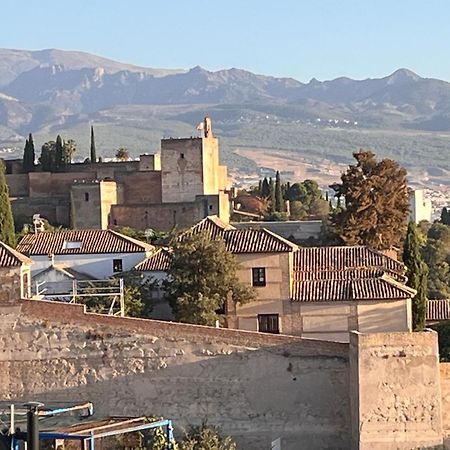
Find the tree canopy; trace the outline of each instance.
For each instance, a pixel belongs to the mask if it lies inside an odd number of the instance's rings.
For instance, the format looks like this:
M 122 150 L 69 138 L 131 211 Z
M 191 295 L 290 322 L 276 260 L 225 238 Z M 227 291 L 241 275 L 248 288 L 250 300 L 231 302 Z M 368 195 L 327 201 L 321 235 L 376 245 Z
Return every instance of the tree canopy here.
M 224 241 L 220 238 L 212 239 L 207 231 L 195 234 L 187 233 L 173 242 L 173 258 L 168 274 L 168 279 L 165 284 L 166 297 L 169 301 L 174 311 L 175 316 L 179 321 L 204 325 L 213 325 L 219 317 L 218 312 L 224 309 L 227 298 L 231 296 L 232 302 L 243 303 L 253 300 L 255 296 L 254 290 L 243 283 L 237 278 L 238 263 L 234 256 L 226 250 Z
M 35 167 L 35 151 L 33 137 L 31 133 L 30 132 L 28 139 L 26 139 L 24 150 L 23 159 L 23 171 L 26 173 L 33 172 Z
M 418 230 L 414 222 L 410 222 L 408 225 L 407 235 L 404 243 L 403 260 L 407 268 L 407 285 L 416 290 L 417 294 L 412 301 L 412 311 L 413 327 L 415 331 L 422 331 L 425 325 L 426 313 L 427 291 L 428 268 L 423 259 L 422 254 L 422 250 Z
M 335 196 L 345 200 L 344 207 L 336 210 L 331 216 L 331 220 L 334 230 L 344 243 L 348 245 L 366 245 L 378 249 L 387 249 L 393 246 L 399 246 L 402 238 L 406 232 L 409 207 L 409 196 L 406 178 L 406 170 L 399 166 L 394 160 L 384 159 L 378 162 L 374 154 L 370 151 L 361 151 L 353 154 L 357 162 L 348 169 L 341 177 L 341 183 L 336 183 L 330 187 L 335 191 Z
M 2 159 L 0 159 L 0 241 L 1 241 L 12 247 L 15 247 L 16 241 L 15 237 L 15 233 L 14 222 L 11 207 L 9 196 L 9 190 L 6 182 L 5 171 L 5 167 L 4 163 Z

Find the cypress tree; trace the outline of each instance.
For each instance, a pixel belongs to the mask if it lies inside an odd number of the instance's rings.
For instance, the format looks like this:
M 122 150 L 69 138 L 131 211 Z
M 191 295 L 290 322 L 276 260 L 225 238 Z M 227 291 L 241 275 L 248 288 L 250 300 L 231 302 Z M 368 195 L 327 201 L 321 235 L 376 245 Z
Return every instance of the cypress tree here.
M 275 191 L 275 211 L 279 212 L 283 212 L 283 199 L 281 181 L 280 175 L 279 171 L 276 172 Z
M 269 195 L 270 209 L 269 207 L 270 212 L 273 212 L 277 210 L 275 208 L 276 206 L 275 186 L 273 180 L 270 176 L 269 183 Z
M 260 179 L 258 183 L 258 195 L 261 196 L 262 190 L 262 180 Z
M 269 183 L 267 179 L 267 177 L 265 177 L 262 183 L 261 193 L 264 198 L 266 198 L 270 196 L 270 190 Z
M 14 222 L 11 207 L 9 196 L 9 191 L 8 187 L 6 183 L 5 171 L 5 167 L 4 163 L 2 159 L 0 159 L 0 240 L 13 248 L 15 245 L 15 237 Z
M 28 139 L 26 139 L 24 150 L 22 166 L 25 173 L 28 173 L 34 171 L 35 152 L 34 148 L 34 144 L 31 132 Z
M 416 224 L 409 221 L 406 238 L 404 243 L 403 260 L 407 268 L 407 276 L 408 278 L 407 285 L 416 290 L 417 294 L 412 301 L 412 309 L 413 327 L 415 331 L 420 331 L 424 329 L 425 324 L 427 297 L 428 268 L 422 257 L 420 241 Z
M 91 127 L 91 131 L 90 150 L 90 157 L 91 163 L 95 163 L 97 162 L 96 151 L 94 134 L 94 130 L 92 124 Z
M 64 145 L 62 141 L 62 139 L 60 135 L 58 135 L 56 139 L 55 150 L 55 164 L 54 169 L 57 171 L 64 171 L 67 162 L 66 159 L 66 155 L 64 149 Z

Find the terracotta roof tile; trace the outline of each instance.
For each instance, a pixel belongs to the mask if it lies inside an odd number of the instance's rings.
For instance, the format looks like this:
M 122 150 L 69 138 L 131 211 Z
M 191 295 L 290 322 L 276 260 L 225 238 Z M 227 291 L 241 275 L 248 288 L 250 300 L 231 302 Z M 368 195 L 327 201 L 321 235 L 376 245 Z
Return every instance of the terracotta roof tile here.
M 444 299 L 440 299 L 438 300 L 428 300 L 427 302 L 426 321 L 433 321 L 450 320 L 450 300 Z
M 299 248 L 294 257 L 294 270 L 303 272 L 332 271 L 342 271 L 350 268 L 355 269 L 379 268 L 383 270 L 403 275 L 406 271 L 404 264 L 380 252 L 365 246 L 331 246 L 329 247 L 309 247 Z
M 172 257 L 170 253 L 167 249 L 161 248 L 156 251 L 156 252 L 140 263 L 135 266 L 135 269 L 139 271 L 163 271 L 161 272 L 167 271 L 170 267 Z
M 390 300 L 411 298 L 415 295 L 415 291 L 384 274 L 379 278 L 341 279 L 311 280 L 294 282 L 292 300 L 302 302 L 339 301 L 374 300 Z
M 0 267 L 15 267 L 20 266 L 23 264 L 31 265 L 32 261 L 27 257 L 19 252 L 15 250 L 6 244 L 0 241 Z
M 135 253 L 153 250 L 153 246 L 121 234 L 111 230 L 88 229 L 86 230 L 67 230 L 51 232 L 44 231 L 36 234 L 32 233 L 25 235 L 17 246 L 18 250 L 28 255 L 44 255 L 53 254 L 57 255 L 68 254 L 88 254 L 111 253 Z M 68 243 L 73 245 L 66 246 Z

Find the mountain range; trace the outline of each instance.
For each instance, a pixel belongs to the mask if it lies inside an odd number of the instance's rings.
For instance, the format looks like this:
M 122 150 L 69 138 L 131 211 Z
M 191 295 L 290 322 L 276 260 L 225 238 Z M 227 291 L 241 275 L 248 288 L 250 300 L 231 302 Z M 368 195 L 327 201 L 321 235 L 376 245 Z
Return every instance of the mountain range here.
M 0 146 L 21 147 L 26 133 L 33 132 L 45 136 L 91 123 L 142 130 L 154 126 L 161 133 L 186 133 L 206 113 L 211 115 L 224 136 L 237 139 L 244 128 L 269 123 L 273 126 L 301 123 L 305 126 L 342 128 L 348 130 L 396 130 L 403 133 L 409 130 L 450 132 L 450 83 L 438 79 L 423 78 L 407 69 L 400 69 L 383 78 L 358 80 L 343 77 L 324 82 L 313 79 L 306 84 L 294 79 L 260 75 L 234 68 L 212 72 L 198 66 L 188 70 L 159 69 L 143 67 L 122 63 L 86 53 L 51 49 L 38 51 L 0 49 Z M 254 144 L 262 147 L 264 140 Z

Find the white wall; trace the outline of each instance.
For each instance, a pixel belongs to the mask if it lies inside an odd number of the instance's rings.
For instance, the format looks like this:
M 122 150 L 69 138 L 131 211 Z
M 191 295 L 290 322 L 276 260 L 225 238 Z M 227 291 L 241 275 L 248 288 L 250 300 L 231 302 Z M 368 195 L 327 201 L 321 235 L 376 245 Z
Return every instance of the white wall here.
M 103 279 L 108 278 L 114 275 L 113 268 L 113 259 L 122 259 L 123 272 L 132 269 L 138 263 L 142 261 L 147 257 L 144 251 L 139 253 L 120 253 L 98 254 L 70 255 L 55 255 L 53 260 L 55 264 L 61 264 L 87 274 L 96 279 Z M 46 256 L 29 256 L 34 263 L 32 267 L 32 275 L 52 265 L 52 261 Z

